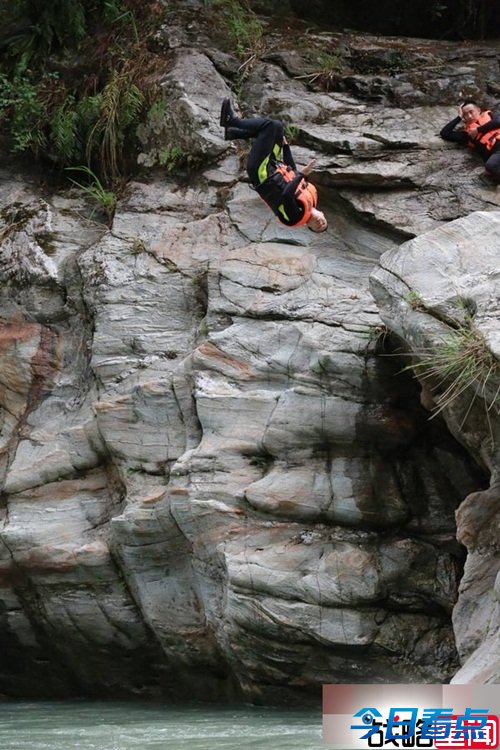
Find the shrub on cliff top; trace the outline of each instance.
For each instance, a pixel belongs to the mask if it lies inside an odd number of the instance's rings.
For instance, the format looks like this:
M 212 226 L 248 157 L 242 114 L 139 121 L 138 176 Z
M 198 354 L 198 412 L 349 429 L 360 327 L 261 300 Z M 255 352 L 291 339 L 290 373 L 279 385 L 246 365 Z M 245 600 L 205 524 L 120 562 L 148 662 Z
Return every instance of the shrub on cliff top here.
M 136 0 L 23 0 L 15 0 L 0 10 L 0 22 L 6 30 L 0 49 L 0 121 L 7 136 L 7 144 L 12 152 L 29 152 L 37 157 L 43 157 L 62 168 L 83 162 L 109 182 L 131 169 L 133 165 L 135 131 L 144 109 L 154 97 L 153 86 L 147 82 L 155 65 L 155 56 L 148 49 L 148 40 L 158 14 L 165 11 L 159 2 L 141 3 Z M 141 21 L 141 39 L 137 32 Z

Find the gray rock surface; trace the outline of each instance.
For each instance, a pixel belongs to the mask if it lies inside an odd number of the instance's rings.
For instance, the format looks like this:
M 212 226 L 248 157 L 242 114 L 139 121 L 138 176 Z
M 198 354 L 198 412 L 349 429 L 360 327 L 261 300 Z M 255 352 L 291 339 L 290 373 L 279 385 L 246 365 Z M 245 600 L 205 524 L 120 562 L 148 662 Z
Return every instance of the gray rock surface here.
M 498 357 L 498 210 L 500 196 L 474 183 L 480 164 L 435 136 L 455 108 L 434 103 L 391 106 L 363 98 L 355 91 L 317 91 L 289 70 L 307 63 L 275 55 L 258 63 L 242 84 L 244 111 L 280 115 L 298 129 L 297 162 L 317 156 L 316 180 L 331 229 L 323 235 L 281 227 L 243 180 L 242 151 L 224 141 L 217 122 L 220 101 L 231 89 L 216 67 L 220 54 L 186 48 L 180 33 L 174 63 L 164 77 L 165 115 L 142 132 L 144 165 L 178 144 L 205 164 L 188 181 L 153 173 L 128 186 L 109 229 L 92 218 L 81 194 L 45 190 L 7 170 L 1 173 L 0 316 L 0 646 L 9 656 L 0 666 L 0 692 L 16 695 L 166 695 L 284 701 L 297 692 L 317 698 L 320 683 L 364 681 L 495 681 L 499 675 L 490 655 L 498 652 L 497 511 L 496 403 L 489 412 L 490 434 L 478 398 L 463 421 L 466 393 L 444 409 L 443 419 L 427 420 L 436 395 L 424 381 L 421 406 L 418 387 L 409 374 L 398 374 L 407 361 L 387 355 L 386 325 L 417 355 L 474 307 L 474 320 L 493 355 Z M 460 54 L 458 48 L 443 44 L 442 55 Z
M 463 666 L 454 679 L 455 682 L 497 682 L 500 678 L 500 661 L 498 657 L 499 605 L 496 583 L 498 572 L 498 534 L 500 519 L 498 486 L 500 423 L 499 419 L 500 357 L 498 316 L 500 304 L 497 279 L 500 271 L 498 248 L 500 213 L 477 212 L 419 236 L 382 256 L 379 268 L 371 276 L 371 286 L 383 318 L 405 344 L 422 387 L 421 401 L 429 408 L 442 413 L 450 431 L 487 470 L 491 477 L 489 489 L 469 495 L 457 510 L 457 538 L 469 550 L 453 619 L 457 645 Z

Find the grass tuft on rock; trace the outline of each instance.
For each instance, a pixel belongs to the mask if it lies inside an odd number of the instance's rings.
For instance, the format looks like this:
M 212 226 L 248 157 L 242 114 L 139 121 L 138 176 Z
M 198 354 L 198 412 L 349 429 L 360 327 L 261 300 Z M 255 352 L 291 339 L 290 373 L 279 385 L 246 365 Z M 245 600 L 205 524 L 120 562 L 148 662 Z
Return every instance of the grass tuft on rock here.
M 404 368 L 412 370 L 421 382 L 429 381 L 430 389 L 435 397 L 436 408 L 433 417 L 455 404 L 462 395 L 469 393 L 470 395 L 460 427 L 462 427 L 478 397 L 482 399 L 491 434 L 490 411 L 500 403 L 500 364 L 489 348 L 485 337 L 472 322 L 469 321 L 459 326 L 434 347 L 415 351 L 411 356 L 417 355 L 419 361 Z

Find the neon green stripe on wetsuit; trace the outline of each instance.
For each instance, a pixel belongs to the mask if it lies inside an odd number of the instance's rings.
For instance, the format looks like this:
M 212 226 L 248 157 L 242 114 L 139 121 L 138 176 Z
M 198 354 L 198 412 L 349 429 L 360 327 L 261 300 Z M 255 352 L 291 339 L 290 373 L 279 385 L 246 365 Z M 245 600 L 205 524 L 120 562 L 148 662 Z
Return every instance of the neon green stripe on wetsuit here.
M 271 155 L 267 155 L 261 163 L 258 168 L 258 178 L 260 184 L 264 182 L 269 176 L 268 171 L 268 167 Z M 273 155 L 277 161 L 280 159 L 281 152 L 281 148 L 279 144 L 275 144 L 273 148 Z
M 261 163 L 258 169 L 258 173 L 259 183 L 261 184 L 267 179 L 269 175 L 268 170 L 269 162 L 272 155 L 268 155 Z M 276 160 L 280 160 L 281 152 L 281 148 L 279 144 L 275 144 L 273 148 L 273 155 Z M 284 208 L 283 203 L 277 207 L 277 209 L 288 223 L 290 220 Z

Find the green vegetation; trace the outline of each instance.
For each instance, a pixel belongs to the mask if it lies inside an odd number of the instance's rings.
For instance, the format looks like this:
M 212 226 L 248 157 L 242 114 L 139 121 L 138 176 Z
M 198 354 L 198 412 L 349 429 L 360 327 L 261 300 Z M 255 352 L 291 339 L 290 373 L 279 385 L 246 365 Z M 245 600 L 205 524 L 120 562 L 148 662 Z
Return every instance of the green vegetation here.
M 319 52 L 312 62 L 316 69 L 311 73 L 299 76 L 296 78 L 306 80 L 310 85 L 314 84 L 327 91 L 328 91 L 338 76 L 339 72 L 344 64 L 344 53 L 342 49 L 338 48 L 332 52 Z
M 30 153 L 63 169 L 76 164 L 84 164 L 110 186 L 135 167 L 135 130 L 154 99 L 154 86 L 148 82 L 155 65 L 155 57 L 148 49 L 148 40 L 163 9 L 160 3 L 135 0 L 12 0 L 0 10 L 4 38 L 0 46 L 0 125 L 6 135 L 6 145 L 12 153 Z M 141 20 L 141 39 L 137 32 Z
M 86 104 L 95 109 L 91 116 L 92 125 L 88 133 L 86 141 L 86 156 L 89 164 L 92 160 L 93 154 L 97 152 L 100 158 L 101 170 L 106 177 L 111 178 L 120 174 L 123 158 L 123 149 L 126 137 L 132 127 L 137 125 L 139 117 L 144 101 L 144 96 L 128 71 L 124 70 L 119 71 L 115 69 L 111 71 L 107 82 L 98 96 Z
M 200 323 L 198 328 L 198 332 L 199 336 L 204 338 L 208 337 L 210 331 L 209 328 L 206 318 L 203 318 Z
M 116 193 L 105 189 L 98 177 L 89 167 L 83 166 L 66 168 L 67 170 L 81 172 L 87 179 L 87 183 L 82 183 L 69 177 L 71 182 L 83 191 L 105 214 L 110 225 L 116 207 L 117 199 Z
M 296 143 L 300 133 L 300 127 L 296 125 L 292 124 L 288 124 L 284 126 L 284 133 L 287 140 L 289 144 Z
M 158 163 L 165 168 L 168 173 L 175 171 L 176 169 L 189 163 L 189 156 L 179 147 L 174 145 L 170 147 L 165 147 L 158 152 Z
M 410 68 L 412 64 L 410 56 L 406 53 L 402 51 L 395 50 L 391 52 L 390 56 L 388 61 L 387 70 L 391 75 L 395 75 L 404 71 Z
M 36 153 L 43 147 L 44 138 L 39 129 L 38 124 L 44 109 L 41 96 L 39 100 L 37 87 L 30 82 L 27 77 L 17 72 L 10 78 L 0 71 L 0 124 L 6 120 L 9 127 L 12 152 L 23 151 L 29 147 Z M 49 82 L 44 78 L 40 90 L 43 91 L 44 85 Z
M 242 62 L 239 72 L 244 72 L 251 67 L 259 55 L 263 53 L 265 47 L 262 23 L 256 15 L 246 3 L 235 0 L 205 0 L 205 6 L 213 16 L 213 27 L 220 30 L 220 42 L 226 51 L 234 53 Z
M 0 21 L 6 32 L 0 46 L 0 51 L 3 57 L 13 62 L 18 71 L 25 71 L 29 66 L 45 63 L 51 55 L 56 55 L 78 48 L 86 38 L 94 33 L 98 24 L 107 31 L 112 28 L 116 31 L 122 31 L 129 25 L 137 43 L 138 37 L 133 1 L 129 0 L 49 0 L 10 0 L 0 12 Z
M 146 247 L 144 241 L 140 238 L 135 238 L 132 243 L 131 248 L 131 253 L 134 255 L 138 255 L 146 251 Z
M 425 311 L 425 306 L 419 294 L 414 290 L 410 290 L 405 296 L 405 300 L 410 306 L 413 310 L 420 311 Z
M 478 396 L 483 400 L 486 416 L 489 424 L 489 411 L 500 402 L 500 363 L 491 352 L 484 337 L 470 319 L 464 325 L 460 325 L 431 350 L 416 351 L 420 361 L 404 369 L 412 369 L 421 381 L 429 380 L 431 388 L 436 394 L 436 410 L 434 416 L 453 404 L 460 396 L 468 391 L 472 394 L 462 421 L 462 425 L 466 420 L 475 401 Z

